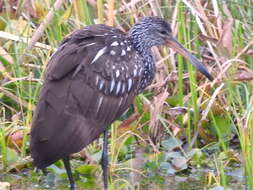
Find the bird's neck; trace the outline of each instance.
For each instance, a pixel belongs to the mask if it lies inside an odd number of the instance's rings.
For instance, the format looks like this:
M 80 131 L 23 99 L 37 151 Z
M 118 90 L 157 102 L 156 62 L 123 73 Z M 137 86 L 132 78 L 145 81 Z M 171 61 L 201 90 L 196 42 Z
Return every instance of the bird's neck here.
M 137 51 L 139 54 L 143 56 L 147 54 L 151 54 L 151 47 L 155 45 L 153 43 L 152 45 L 152 40 L 149 40 L 148 34 L 145 26 L 139 23 L 138 23 L 134 25 L 128 33 L 128 38 L 130 39 L 133 46 Z
M 144 69 L 141 81 L 140 88 L 140 92 L 144 90 L 145 88 L 151 84 L 154 78 L 156 70 L 155 64 L 153 58 L 152 53 L 144 55 L 141 57 L 143 58 L 142 60 L 144 67 Z
M 136 34 L 132 32 L 131 34 L 130 32 L 129 38 L 133 47 L 138 53 L 139 55 L 142 59 L 143 69 L 144 67 L 143 75 L 142 75 L 140 87 L 139 92 L 142 92 L 145 88 L 151 84 L 154 78 L 155 72 L 155 64 L 154 62 L 150 44 L 147 43 L 142 34 L 137 35 L 133 35 Z
M 146 35 L 142 33 L 137 30 L 139 29 L 134 27 L 133 29 L 129 31 L 128 38 L 130 39 L 131 43 L 134 48 L 140 55 L 144 57 L 146 54 L 151 55 L 151 48 L 152 46 L 149 41 L 147 41 Z

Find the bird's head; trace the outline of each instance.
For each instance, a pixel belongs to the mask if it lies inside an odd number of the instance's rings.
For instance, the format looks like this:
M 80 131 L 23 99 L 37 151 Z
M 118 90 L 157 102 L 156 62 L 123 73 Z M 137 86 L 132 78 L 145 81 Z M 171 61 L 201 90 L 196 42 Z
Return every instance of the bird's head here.
M 172 33 L 170 25 L 163 19 L 159 17 L 144 17 L 144 18 L 134 25 L 132 29 L 130 30 L 130 34 L 137 43 L 140 40 L 143 45 L 144 43 L 146 48 L 150 48 L 153 46 L 165 45 L 166 44 L 166 40 L 171 34 Z
M 149 49 L 154 46 L 167 45 L 174 50 L 179 53 L 187 59 L 203 74 L 210 80 L 211 80 L 212 82 L 213 78 L 209 73 L 205 67 L 198 61 L 198 59 L 191 54 L 172 36 L 172 31 L 169 23 L 168 23 L 163 19 L 159 17 L 144 17 L 144 18 L 134 25 L 132 29 L 131 29 L 129 33 L 133 41 L 133 43 L 137 49 L 144 52 L 145 50 Z

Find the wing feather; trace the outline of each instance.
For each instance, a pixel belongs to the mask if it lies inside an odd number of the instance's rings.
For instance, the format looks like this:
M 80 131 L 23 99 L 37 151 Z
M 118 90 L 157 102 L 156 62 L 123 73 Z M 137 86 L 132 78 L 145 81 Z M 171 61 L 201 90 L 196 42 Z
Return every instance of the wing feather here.
M 126 37 L 121 31 L 104 25 L 91 26 L 82 30 L 78 30 L 69 36 L 63 41 L 58 49 L 49 62 L 45 76 L 45 81 L 41 90 L 40 98 L 34 115 L 31 133 L 31 152 L 35 165 L 40 168 L 44 168 L 59 159 L 72 153 L 79 151 L 98 137 L 102 133 L 106 130 L 109 125 L 125 112 L 133 101 L 140 83 L 141 71 L 140 73 L 141 66 L 138 55 L 133 52 L 128 56 L 124 56 L 124 60 L 118 60 L 118 56 L 112 56 L 108 48 L 112 41 L 111 35 L 115 35 L 115 31 L 124 41 Z M 135 75 L 135 64 L 139 65 L 139 75 Z M 119 53 L 121 52 L 118 48 L 112 50 Z M 99 55 L 96 53 L 100 51 Z

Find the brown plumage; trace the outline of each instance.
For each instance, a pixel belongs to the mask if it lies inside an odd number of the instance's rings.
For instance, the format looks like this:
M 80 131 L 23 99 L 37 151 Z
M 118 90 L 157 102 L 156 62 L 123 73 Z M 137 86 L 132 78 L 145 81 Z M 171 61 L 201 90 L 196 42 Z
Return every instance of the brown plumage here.
M 34 163 L 39 168 L 44 168 L 62 158 L 70 181 L 71 189 L 75 189 L 69 162 L 68 157 L 71 153 L 77 152 L 96 139 L 102 133 L 106 131 L 107 127 L 124 113 L 128 108 L 137 94 L 142 92 L 152 82 L 155 72 L 155 65 L 151 51 L 151 47 L 161 45 L 169 45 L 191 61 L 194 66 L 208 78 L 212 81 L 212 77 L 201 63 L 193 56 L 171 36 L 171 29 L 169 24 L 161 18 L 155 17 L 145 17 L 131 29 L 129 33 L 125 33 L 115 28 L 103 25 L 93 25 L 76 31 L 64 39 L 56 52 L 51 58 L 48 64 L 45 75 L 44 83 L 42 87 L 38 104 L 34 116 L 32 126 L 30 148 Z M 102 165 L 104 176 L 104 186 L 107 190 L 107 135 L 104 133 L 104 145 L 102 159 Z
M 44 168 L 67 155 L 77 152 L 97 138 L 116 119 L 130 106 L 140 84 L 141 64 L 137 70 L 139 74 L 134 77 L 135 66 L 133 62 L 138 63 L 138 61 L 134 61 L 138 56 L 134 50 L 125 56 L 123 60 L 116 60 L 120 58 L 110 54 L 111 49 L 118 55 L 119 48 L 108 48 L 95 62 L 91 64 L 98 51 L 109 45 L 113 43 L 115 33 L 120 36 L 122 41 L 126 40 L 126 36 L 121 31 L 114 28 L 102 25 L 93 25 L 77 31 L 70 35 L 61 43 L 60 47 L 50 60 L 45 75 L 45 81 L 41 90 L 40 98 L 37 107 L 33 121 L 31 135 L 31 153 L 34 160 L 34 164 L 39 168 Z M 103 37 L 105 33 L 108 33 L 107 38 Z M 129 83 L 129 79 L 135 82 Z M 115 73 L 111 73 L 114 69 Z

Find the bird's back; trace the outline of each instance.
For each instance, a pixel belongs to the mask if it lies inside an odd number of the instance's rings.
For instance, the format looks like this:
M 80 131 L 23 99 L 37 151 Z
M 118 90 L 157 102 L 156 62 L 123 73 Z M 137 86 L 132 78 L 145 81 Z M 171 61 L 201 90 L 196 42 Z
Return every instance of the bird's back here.
M 115 120 L 129 107 L 140 86 L 141 77 L 143 73 L 143 70 L 140 57 L 133 49 L 125 34 L 119 30 L 114 28 L 102 25 L 92 25 L 81 30 L 77 30 L 65 39 L 50 60 L 45 75 L 45 81 L 42 87 L 38 104 L 35 111 L 32 124 L 30 150 L 35 164 L 38 168 L 43 168 L 64 157 L 72 153 L 77 152 L 96 139 Z

